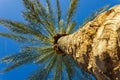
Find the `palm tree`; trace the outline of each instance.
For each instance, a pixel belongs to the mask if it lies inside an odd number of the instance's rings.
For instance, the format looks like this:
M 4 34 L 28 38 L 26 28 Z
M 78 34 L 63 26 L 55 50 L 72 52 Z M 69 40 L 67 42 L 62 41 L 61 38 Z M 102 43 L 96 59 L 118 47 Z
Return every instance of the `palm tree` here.
M 46 0 L 47 8 L 47 9 L 43 6 L 39 0 L 23 0 L 24 4 L 26 10 L 23 12 L 23 16 L 27 22 L 25 23 L 3 19 L 0 19 L 0 24 L 7 28 L 12 32 L 8 33 L 0 33 L 0 36 L 3 36 L 14 40 L 23 44 L 25 45 L 21 47 L 21 51 L 15 54 L 7 56 L 1 59 L 2 62 L 10 63 L 11 65 L 4 69 L 3 72 L 7 72 L 15 68 L 28 63 L 34 63 L 38 65 L 40 64 L 40 65 L 39 69 L 34 72 L 34 74 L 29 77 L 28 76 L 28 80 L 42 80 L 51 79 L 47 76 L 49 76 L 49 74 L 53 74 L 53 78 L 52 76 L 51 80 L 73 80 L 75 76 L 75 74 L 79 74 L 79 76 L 76 76 L 78 80 L 86 80 L 84 79 L 90 80 L 92 79 L 90 75 L 87 73 L 86 72 L 80 73 L 79 70 L 81 71 L 80 67 L 84 70 L 87 71 L 85 68 L 86 68 L 86 64 L 84 67 L 80 65 L 84 65 L 85 64 L 80 64 L 78 59 L 77 59 L 76 55 L 73 55 L 73 52 L 76 53 L 72 50 L 73 46 L 66 43 L 69 43 L 71 39 L 67 40 L 66 38 L 68 37 L 68 39 L 71 35 L 71 33 L 73 33 L 72 35 L 77 34 L 72 32 L 75 32 L 76 22 L 72 20 L 72 18 L 75 12 L 75 10 L 79 1 L 80 0 L 70 0 L 70 4 L 68 9 L 67 16 L 65 20 L 62 19 L 61 7 L 60 6 L 59 0 L 56 0 L 56 6 L 57 10 L 56 15 L 54 13 L 49 0 Z M 92 20 L 99 14 L 103 12 L 106 8 L 106 5 L 105 7 L 92 14 L 91 17 L 88 17 L 81 26 L 83 26 L 88 22 Z M 74 45 L 74 47 L 77 47 L 77 45 Z M 73 39 L 75 37 L 74 35 Z M 65 46 L 64 43 L 65 44 L 67 45 Z M 64 47 L 63 47 L 64 44 L 65 47 Z M 86 57 L 86 55 L 83 56 Z M 81 60 L 83 58 L 82 56 Z M 56 16 L 58 17 L 53 17 Z M 65 42 L 64 40 L 65 38 Z

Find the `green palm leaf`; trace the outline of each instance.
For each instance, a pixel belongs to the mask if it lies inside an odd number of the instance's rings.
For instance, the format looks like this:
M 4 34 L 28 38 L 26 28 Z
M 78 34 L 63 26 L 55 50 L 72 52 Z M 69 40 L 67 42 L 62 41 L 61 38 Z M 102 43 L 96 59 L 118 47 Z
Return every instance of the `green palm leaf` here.
M 29 55 L 30 54 L 26 53 L 22 52 L 23 53 L 19 53 L 7 56 L 1 59 L 2 62 L 17 62 L 17 60 L 19 60 Z
M 76 25 L 76 22 L 71 22 L 71 24 L 70 22 L 66 31 L 69 35 L 70 32 L 71 34 Z
M 27 13 L 25 14 L 26 13 L 22 13 L 26 15 L 23 16 L 27 15 L 26 16 L 27 20 L 31 21 L 32 20 L 37 20 L 38 23 L 42 24 L 49 33 L 52 37 L 53 36 L 55 32 L 55 28 L 53 24 L 47 19 L 50 19 L 46 16 L 50 14 L 45 13 L 47 12 L 47 11 L 38 0 L 34 1 L 26 0 L 24 0 L 24 4 L 26 5 L 30 5 L 25 7 L 28 9 L 28 13 Z M 28 17 L 31 15 L 32 18 Z M 29 16 L 28 14 L 29 12 Z M 33 15 L 32 16 L 32 14 L 33 14 Z M 30 18 L 30 19 L 29 20 L 29 18 Z
M 107 5 L 103 7 L 94 12 L 89 16 L 86 18 L 85 19 L 81 25 L 79 26 L 83 26 L 90 21 L 92 21 L 94 19 L 100 14 L 106 10 L 108 10 L 106 9 L 110 6 L 108 5 Z
M 36 62 L 34 63 L 41 63 L 47 60 L 48 58 L 49 60 L 52 56 L 53 55 L 54 55 L 53 51 L 48 51 L 50 52 L 42 53 L 42 55 L 34 61 Z
M 11 20 L 0 19 L 0 24 L 4 25 L 4 27 L 6 27 L 12 31 L 18 33 L 26 33 L 26 34 L 30 32 L 32 33 L 33 31 L 32 32 L 30 28 L 26 27 L 27 26 L 18 22 L 10 21 Z
M 47 12 L 48 16 L 49 22 L 50 20 L 52 24 L 55 25 L 55 22 L 53 10 L 51 5 L 50 0 L 46 0 L 48 12 L 48 14 Z
M 47 76 L 51 70 L 55 62 L 56 58 L 57 55 L 55 54 L 51 57 L 51 59 L 48 61 L 48 64 L 46 64 L 43 69 L 41 69 L 36 74 L 33 74 L 30 78 L 28 78 L 28 80 L 46 80 L 47 79 Z M 39 76 L 38 75 L 39 75 Z M 38 77 L 37 76 L 38 76 Z M 39 78 L 38 78 L 39 77 Z
M 72 80 L 72 79 L 74 72 L 74 66 L 71 65 L 69 61 L 70 60 L 66 60 L 69 58 L 65 57 L 63 59 L 64 64 L 66 68 L 67 75 L 69 79 L 67 80 Z
M 57 19 L 58 26 L 58 30 L 60 30 L 63 28 L 60 26 L 61 14 L 61 12 L 59 0 L 56 0 L 57 8 L 57 17 L 58 21 Z M 61 31 L 59 31 L 59 32 L 60 32 Z
M 6 27 L 12 31 L 19 34 L 23 33 L 24 34 L 31 34 L 35 36 L 39 39 L 44 42 L 50 42 L 49 38 L 48 38 L 40 32 L 37 31 L 30 28 L 29 25 L 26 25 L 18 22 L 6 20 L 4 19 L 0 19 L 0 24 L 4 25 Z
M 59 31 L 60 34 L 66 33 L 65 30 L 65 21 L 64 20 L 60 20 L 59 25 L 60 28 Z
M 13 59 L 12 63 L 13 61 L 15 62 L 14 63 L 3 70 L 3 72 L 7 72 L 11 70 L 24 64 L 32 62 L 35 57 L 37 57 L 37 55 L 30 55 L 26 56 L 26 57 L 19 60 L 18 59 L 16 60 L 15 58 L 16 61 L 13 60 L 15 59 Z
M 77 6 L 79 0 L 70 0 L 70 6 L 68 10 L 67 21 L 67 27 L 68 29 L 68 25 L 71 20 L 72 17 Z
M 36 42 L 38 40 L 32 39 L 31 38 L 26 36 L 22 36 L 18 34 L 5 33 L 0 33 L 0 36 L 6 37 L 14 40 L 18 42 L 23 43 L 34 42 L 35 41 Z
M 47 11 L 38 0 L 36 1 L 36 5 L 38 9 L 38 11 L 40 15 L 44 21 L 43 20 L 44 24 L 43 24 L 46 29 L 50 34 L 52 36 L 54 36 L 55 32 L 56 32 L 54 24 L 53 25 L 51 20 L 50 22 L 48 16 L 49 14 L 46 13 Z
M 51 79 L 54 80 L 61 80 L 62 78 L 62 55 L 57 55 L 57 59 L 55 64 L 56 66 L 56 68 L 54 72 L 55 72 L 54 75 L 55 76 Z M 59 63 L 59 64 L 58 65 L 58 63 Z

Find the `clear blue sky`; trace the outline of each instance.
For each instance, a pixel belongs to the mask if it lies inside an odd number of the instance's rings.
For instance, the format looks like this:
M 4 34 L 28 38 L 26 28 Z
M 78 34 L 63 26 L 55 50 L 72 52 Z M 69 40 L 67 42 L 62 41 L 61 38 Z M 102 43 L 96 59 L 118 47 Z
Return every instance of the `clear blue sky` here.
M 80 22 L 87 16 L 91 14 L 91 12 L 92 12 L 102 7 L 103 6 L 107 5 L 105 4 L 110 4 L 110 8 L 111 7 L 117 4 L 120 4 L 120 0 L 80 0 L 80 2 L 78 8 L 76 12 L 75 19 L 76 19 L 78 23 L 82 23 Z M 6 18 L 11 20 L 15 20 L 23 22 L 24 20 L 22 16 L 21 11 L 25 10 L 24 9 L 22 2 L 22 0 L 0 0 L 0 18 Z M 7 73 L 5 74 L 0 74 L 0 80 L 25 80 L 26 77 L 37 68 L 36 67 L 34 64 L 29 64 L 24 66 L 23 66 Z M 0 58 L 6 55 L 12 54 L 16 52 L 19 52 L 20 46 L 21 45 L 9 39 L 2 37 L 0 37 Z M 69 2 L 69 0 L 60 0 L 62 7 L 62 11 L 65 11 L 67 6 L 68 6 Z M 0 32 L 6 32 L 9 31 L 1 26 L 0 27 Z M 5 64 L 0 64 L 0 70 L 7 65 Z M 54 3 L 55 3 L 54 1 L 56 0 L 51 0 L 51 1 L 53 5 L 54 6 L 55 6 Z M 44 3 L 45 0 L 39 0 Z M 65 16 L 64 13 L 63 15 Z

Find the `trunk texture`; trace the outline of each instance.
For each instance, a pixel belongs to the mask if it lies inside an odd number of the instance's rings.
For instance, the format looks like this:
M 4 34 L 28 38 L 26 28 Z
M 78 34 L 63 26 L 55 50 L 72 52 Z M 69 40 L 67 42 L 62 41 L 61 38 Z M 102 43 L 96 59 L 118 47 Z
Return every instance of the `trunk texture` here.
M 59 48 L 67 54 L 71 55 L 77 62 L 83 70 L 87 71 L 87 72 L 91 73 L 95 76 L 97 80 L 120 80 L 120 5 L 117 5 L 113 7 L 112 8 L 96 17 L 94 20 L 89 22 L 85 25 L 79 29 L 74 33 L 70 35 L 61 37 L 58 41 L 58 44 Z

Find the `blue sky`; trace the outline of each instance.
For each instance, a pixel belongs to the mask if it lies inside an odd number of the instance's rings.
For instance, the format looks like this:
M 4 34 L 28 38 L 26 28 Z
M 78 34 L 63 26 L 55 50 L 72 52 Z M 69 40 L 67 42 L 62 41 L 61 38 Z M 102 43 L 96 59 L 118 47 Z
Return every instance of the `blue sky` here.
M 80 24 L 85 17 L 89 15 L 94 11 L 108 4 L 110 4 L 110 8 L 111 7 L 117 4 L 120 4 L 120 0 L 80 0 L 77 11 L 76 10 L 76 14 L 74 18 L 79 24 Z M 12 20 L 15 20 L 23 22 L 24 20 L 22 16 L 21 11 L 25 10 L 24 9 L 24 7 L 22 3 L 22 0 L 0 0 L 0 18 L 4 18 Z M 5 74 L 0 74 L 0 80 L 25 80 L 26 77 L 37 68 L 34 64 L 29 64 L 27 65 L 21 66 L 21 67 L 9 72 Z M 20 44 L 15 42 L 12 40 L 2 37 L 0 37 L 0 58 L 6 55 L 12 54 L 16 52 L 19 52 L 20 46 Z M 60 0 L 62 7 L 62 11 L 64 11 L 63 16 L 65 16 L 65 14 L 64 14 L 69 3 L 69 0 Z M 0 32 L 7 32 L 8 30 L 4 28 L 2 27 L 4 26 L 0 26 Z M 6 66 L 6 64 L 0 64 L 0 72 L 2 68 Z M 53 5 L 54 6 L 55 6 L 54 3 L 55 3 L 54 1 L 56 0 L 51 0 L 51 1 Z M 39 0 L 44 3 L 45 0 Z

